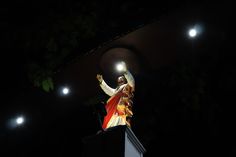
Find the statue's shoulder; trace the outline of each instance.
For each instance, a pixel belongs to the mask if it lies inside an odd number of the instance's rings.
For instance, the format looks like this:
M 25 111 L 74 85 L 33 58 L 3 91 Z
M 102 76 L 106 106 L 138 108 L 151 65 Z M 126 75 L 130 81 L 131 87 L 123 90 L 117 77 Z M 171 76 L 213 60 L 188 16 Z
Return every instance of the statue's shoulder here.
M 126 84 L 123 89 L 124 90 L 129 92 L 133 92 L 134 91 L 133 87 L 128 84 Z

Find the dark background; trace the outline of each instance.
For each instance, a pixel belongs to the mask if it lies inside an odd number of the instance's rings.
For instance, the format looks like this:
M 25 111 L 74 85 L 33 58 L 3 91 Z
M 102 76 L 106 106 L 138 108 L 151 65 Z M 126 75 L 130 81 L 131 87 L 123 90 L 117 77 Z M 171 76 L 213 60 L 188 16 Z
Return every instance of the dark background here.
M 48 93 L 39 88 L 34 86 L 30 78 L 32 62 L 42 66 L 49 62 L 44 56 L 51 53 L 42 46 L 52 36 L 58 40 L 58 49 L 67 48 L 65 52 L 73 50 L 63 59 L 56 60 L 60 63 L 53 69 L 56 71 L 61 69 L 77 56 L 82 56 L 89 50 L 96 47 L 100 44 L 141 25 L 157 20 L 166 16 L 184 13 L 192 15 L 182 21 L 182 25 L 201 20 L 206 29 L 202 36 L 198 38 L 192 52 L 188 45 L 192 43 L 185 40 L 178 40 L 180 54 L 176 61 L 170 64 L 156 68 L 144 64 L 145 68 L 135 76 L 137 86 L 134 103 L 139 104 L 134 107 L 135 116 L 133 120 L 133 130 L 147 150 L 146 156 L 168 156 L 172 155 L 191 156 L 207 155 L 212 156 L 236 156 L 235 133 L 235 71 L 233 25 L 234 21 L 232 1 L 208 2 L 195 1 L 191 2 L 181 1 L 157 1 L 156 3 L 124 1 L 52 1 L 48 2 L 34 1 L 30 2 L 21 1 L 16 3 L 1 4 L 1 36 L 2 40 L 1 57 L 2 98 L 0 108 L 0 156 L 40 156 L 44 155 L 61 156 L 80 156 L 83 149 L 81 138 L 94 134 L 100 129 L 92 105 L 85 105 L 84 99 L 74 95 L 67 97 L 59 97 L 56 89 L 59 84 L 55 83 L 55 89 Z M 92 13 L 95 18 L 96 29 L 91 28 L 92 35 L 88 33 L 80 40 L 76 38 L 77 42 L 68 44 L 64 36 L 74 31 L 71 27 L 71 18 Z M 7 127 L 8 120 L 19 113 L 25 115 L 26 119 L 25 125 L 15 129 Z M 65 25 L 65 29 L 59 29 L 52 35 L 53 29 Z M 88 27 L 88 23 L 82 23 L 80 27 Z M 55 53 L 54 57 L 63 53 Z M 170 27 L 167 22 L 165 27 Z

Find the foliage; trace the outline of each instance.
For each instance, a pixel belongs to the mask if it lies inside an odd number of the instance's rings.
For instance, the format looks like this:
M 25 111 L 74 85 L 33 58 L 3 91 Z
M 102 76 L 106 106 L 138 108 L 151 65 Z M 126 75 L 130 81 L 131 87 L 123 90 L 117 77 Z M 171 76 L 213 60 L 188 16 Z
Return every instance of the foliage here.
M 76 52 L 76 56 L 83 55 L 83 44 L 96 35 L 96 15 L 92 13 L 84 13 L 79 11 L 75 13 L 63 15 L 63 16 L 56 12 L 52 13 L 47 17 L 43 16 L 44 19 L 39 20 L 36 24 L 36 26 L 32 27 L 32 30 L 27 32 L 26 37 L 24 43 L 29 62 L 28 65 L 28 75 L 31 82 L 36 86 L 41 88 L 47 92 L 53 90 L 53 75 L 56 69 L 61 65 L 66 62 L 67 59 Z M 91 7 L 86 9 L 93 9 Z

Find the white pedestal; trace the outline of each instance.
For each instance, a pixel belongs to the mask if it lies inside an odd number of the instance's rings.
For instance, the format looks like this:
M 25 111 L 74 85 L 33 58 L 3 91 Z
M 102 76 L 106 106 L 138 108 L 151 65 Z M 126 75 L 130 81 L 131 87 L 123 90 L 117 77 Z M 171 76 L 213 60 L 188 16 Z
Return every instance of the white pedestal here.
M 106 131 L 93 136 L 87 137 L 83 139 L 84 148 L 84 152 L 83 153 L 84 157 L 93 157 L 97 156 L 108 157 L 142 157 L 146 150 L 145 149 L 139 141 L 133 132 L 129 127 L 125 126 L 115 126 L 117 127 L 110 128 Z

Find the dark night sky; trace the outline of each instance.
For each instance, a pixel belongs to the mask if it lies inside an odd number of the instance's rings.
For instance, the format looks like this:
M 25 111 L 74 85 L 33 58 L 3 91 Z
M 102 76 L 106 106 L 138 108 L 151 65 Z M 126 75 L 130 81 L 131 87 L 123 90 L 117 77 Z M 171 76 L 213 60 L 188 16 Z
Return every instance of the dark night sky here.
M 34 34 L 43 27 L 47 27 L 47 23 L 40 25 L 41 20 L 50 24 L 50 17 L 62 17 L 76 12 L 76 1 L 65 2 L 61 1 L 53 2 L 21 2 L 1 5 L 1 38 L 3 38 L 1 54 L 2 102 L 0 106 L 0 156 L 41 156 L 45 155 L 60 156 L 80 156 L 83 149 L 81 139 L 86 136 L 95 134 L 99 129 L 96 117 L 93 113 L 93 105 L 87 105 L 88 99 L 101 96 L 106 99 L 96 83 L 95 75 L 99 72 L 103 74 L 110 84 L 114 85 L 115 75 L 109 76 L 111 70 L 106 65 L 111 63 L 106 59 L 114 59 L 113 56 L 119 58 L 121 54 L 117 50 L 124 50 L 123 58 L 127 60 L 128 64 L 136 79 L 137 89 L 136 88 L 133 126 L 133 130 L 148 151 L 145 157 L 178 155 L 185 156 L 198 156 L 204 154 L 211 156 L 235 156 L 236 152 L 234 123 L 235 125 L 235 68 L 234 51 L 232 40 L 233 7 L 232 2 L 225 1 L 219 2 L 184 2 L 161 1 L 156 3 L 135 3 L 131 1 L 116 1 L 112 2 L 102 1 L 98 9 L 102 10 L 99 22 L 107 24 L 114 20 L 116 27 L 95 36 L 98 43 L 112 39 L 116 33 L 121 34 L 142 23 L 147 23 L 147 19 L 156 19 L 156 23 L 146 26 L 115 41 L 111 45 L 119 48 L 107 51 L 106 47 L 71 63 L 64 63 L 59 72 L 55 74 L 55 88 L 53 92 L 47 93 L 33 86 L 27 75 L 27 64 L 30 60 L 30 55 L 26 53 L 22 41 L 25 34 Z M 191 25 L 197 23 L 203 27 L 203 32 L 193 43 L 187 38 L 185 32 Z M 11 130 L 8 125 L 10 118 L 22 113 L 26 119 L 25 125 Z M 59 97 L 58 90 L 60 85 L 69 84 L 73 93 L 67 97 Z M 114 13 L 116 6 L 124 9 L 123 14 Z M 92 42 L 86 45 L 91 49 L 98 46 Z M 117 5 L 122 3 L 126 5 Z

